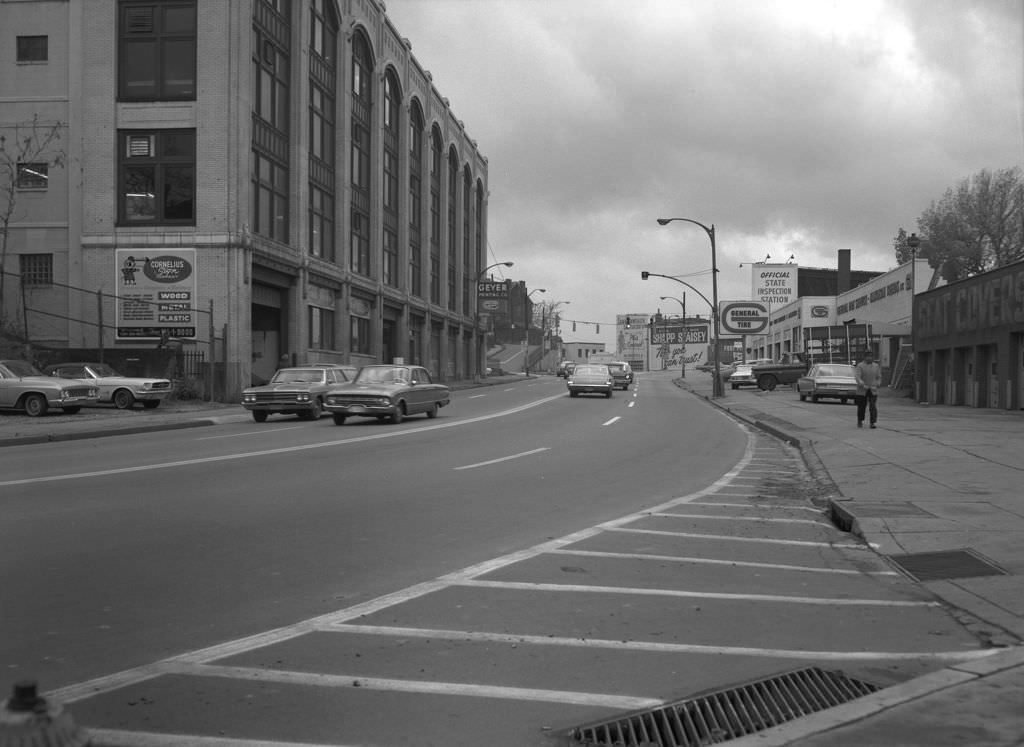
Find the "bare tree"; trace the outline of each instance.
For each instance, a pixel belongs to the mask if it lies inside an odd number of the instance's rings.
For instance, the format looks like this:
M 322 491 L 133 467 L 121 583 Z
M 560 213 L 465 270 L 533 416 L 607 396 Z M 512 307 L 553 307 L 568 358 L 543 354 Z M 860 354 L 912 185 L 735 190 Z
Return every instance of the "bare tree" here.
M 43 123 L 36 114 L 30 123 L 20 123 L 0 125 L 0 271 L 6 268 L 11 224 L 14 220 L 19 193 L 29 175 L 32 164 L 44 164 L 47 168 L 64 166 L 65 152 L 58 147 L 64 126 L 61 122 Z M 4 284 L 0 277 L 0 319 L 4 311 Z
M 932 203 L 917 219 L 921 242 L 917 255 L 928 259 L 931 267 L 939 269 L 946 280 L 952 282 L 1024 259 L 1024 185 L 1020 168 L 1016 167 L 993 171 L 983 170 L 947 190 L 941 199 Z M 894 242 L 897 258 L 901 262 L 910 260 L 911 252 L 906 243 L 906 232 L 901 228 Z

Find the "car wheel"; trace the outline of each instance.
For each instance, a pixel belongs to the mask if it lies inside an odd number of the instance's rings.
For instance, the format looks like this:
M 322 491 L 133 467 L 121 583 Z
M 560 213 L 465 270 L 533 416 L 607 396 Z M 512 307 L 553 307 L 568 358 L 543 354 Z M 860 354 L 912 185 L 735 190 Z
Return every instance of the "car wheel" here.
M 146 400 L 142 402 L 145 409 L 154 409 L 158 407 L 160 403 L 160 400 Z
M 818 395 L 812 393 L 811 398 L 812 403 L 816 403 L 820 400 L 819 399 Z
M 318 398 L 313 403 L 312 407 L 304 413 L 305 419 L 316 421 L 319 420 L 323 413 L 322 404 L 321 400 Z
M 757 382 L 760 389 L 764 391 L 772 391 L 776 388 L 778 381 L 774 375 L 770 374 L 764 374 L 759 377 Z
M 389 418 L 389 422 L 392 424 L 398 424 L 404 421 L 404 402 L 398 402 Z
M 613 394 L 612 390 L 611 389 L 605 394 L 606 398 L 612 398 Z
M 346 415 L 338 413 L 333 413 L 332 416 L 334 424 L 339 426 L 344 424 L 346 420 Z
M 255 422 L 262 423 L 266 421 L 268 416 L 268 413 L 264 411 L 252 411 L 252 415 Z
M 135 400 L 133 395 L 129 390 L 119 389 L 113 394 L 113 402 L 116 408 L 123 410 L 132 408 Z
M 840 402 L 842 406 L 843 405 L 847 404 L 847 398 L 840 398 Z
M 81 406 L 69 406 L 62 408 L 64 413 L 73 415 L 77 413 L 81 410 Z
M 800 394 L 799 392 L 799 398 L 801 402 L 802 402 L 806 401 L 807 397 L 807 395 L 806 394 L 801 392 Z
M 428 419 L 432 419 L 437 418 L 439 409 L 439 405 L 435 402 L 430 405 L 426 411 L 426 415 Z
M 570 390 L 569 393 L 570 397 L 575 398 L 578 396 L 578 393 L 574 391 Z
M 736 390 L 739 389 L 739 385 L 734 383 L 730 385 L 732 390 Z
M 33 417 L 38 417 L 43 415 L 47 412 L 48 406 L 46 399 L 42 395 L 36 394 L 29 394 L 24 401 L 24 408 L 26 415 Z

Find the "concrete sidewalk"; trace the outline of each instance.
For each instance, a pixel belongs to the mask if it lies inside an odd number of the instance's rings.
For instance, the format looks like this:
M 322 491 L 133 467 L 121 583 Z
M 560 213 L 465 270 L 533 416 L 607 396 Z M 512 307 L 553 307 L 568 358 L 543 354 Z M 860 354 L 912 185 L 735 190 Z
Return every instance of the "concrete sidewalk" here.
M 689 371 L 677 384 L 743 421 L 798 446 L 810 468 L 831 490 L 822 506 L 840 526 L 860 536 L 950 607 L 995 648 L 1005 649 L 981 661 L 951 667 L 824 712 L 730 743 L 739 745 L 1024 745 L 1024 593 L 1024 411 L 923 405 L 887 390 L 879 397 L 878 429 L 858 428 L 853 404 L 800 402 L 794 389 L 786 386 L 769 393 L 754 389 L 729 390 L 723 398 L 713 399 L 711 376 Z

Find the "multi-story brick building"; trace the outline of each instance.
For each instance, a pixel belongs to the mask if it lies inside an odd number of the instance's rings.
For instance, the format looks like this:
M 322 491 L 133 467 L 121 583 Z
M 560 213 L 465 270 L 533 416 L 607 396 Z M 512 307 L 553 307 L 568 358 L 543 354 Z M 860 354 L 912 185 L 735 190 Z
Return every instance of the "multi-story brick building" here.
M 267 378 L 281 360 L 365 363 L 401 358 L 426 365 L 444 380 L 474 375 L 480 367 L 476 284 L 485 266 L 489 164 L 377 0 L 14 0 L 0 5 L 0 123 L 7 138 L 56 126 L 60 138 L 41 151 L 15 154 L 14 205 L 3 264 L 6 275 L 0 313 L 36 347 L 98 350 L 111 357 L 145 353 L 163 345 L 198 350 L 214 359 L 224 397 L 231 398 L 253 378 Z

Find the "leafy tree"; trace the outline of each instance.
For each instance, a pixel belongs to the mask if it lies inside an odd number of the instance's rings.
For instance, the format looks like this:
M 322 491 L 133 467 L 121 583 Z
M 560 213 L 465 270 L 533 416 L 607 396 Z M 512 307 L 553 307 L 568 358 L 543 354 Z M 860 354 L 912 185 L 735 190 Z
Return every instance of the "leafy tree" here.
M 4 284 L 2 280 L 2 272 L 6 267 L 9 244 L 9 228 L 14 219 L 19 193 L 19 182 L 22 177 L 21 171 L 27 164 L 42 163 L 50 167 L 59 167 L 64 165 L 65 154 L 58 146 L 64 125 L 59 122 L 48 124 L 42 123 L 36 114 L 30 123 L 20 123 L 0 125 L 0 319 L 4 311 Z
M 933 202 L 917 220 L 921 243 L 916 255 L 928 259 L 931 267 L 939 269 L 946 280 L 952 282 L 1024 259 L 1024 182 L 1019 166 L 995 171 L 983 170 L 947 190 L 941 199 Z M 893 242 L 897 260 L 902 263 L 910 260 L 912 253 L 906 242 L 906 231 L 901 227 Z

